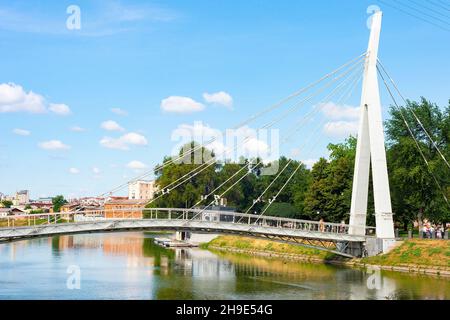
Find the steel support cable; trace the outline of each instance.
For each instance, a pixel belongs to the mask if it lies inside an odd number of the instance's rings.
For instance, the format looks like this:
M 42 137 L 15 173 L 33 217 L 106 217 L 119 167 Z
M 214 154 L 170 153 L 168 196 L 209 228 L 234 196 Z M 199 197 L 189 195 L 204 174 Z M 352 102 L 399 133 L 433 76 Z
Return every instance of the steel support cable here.
M 399 2 L 396 3 L 404 6 L 405 7 L 409 8 L 411 10 L 415 11 L 433 19 L 440 21 L 445 24 L 450 25 L 450 23 L 447 21 L 435 16 L 423 11 L 416 8 L 407 4 Z
M 283 115 L 259 128 L 257 129 L 267 129 L 271 127 L 285 118 L 291 113 L 297 110 L 307 102 L 308 102 L 316 96 L 323 92 L 327 88 L 336 82 L 341 78 L 347 76 L 347 74 L 360 65 L 365 61 L 361 58 L 352 65 L 349 69 L 333 79 L 323 87 L 313 92 L 311 95 L 290 107 Z M 187 177 L 198 170 L 203 171 L 215 163 L 215 158 L 213 158 L 208 161 L 200 166 L 193 169 L 187 173 L 183 176 L 172 182 L 168 185 L 163 188 L 174 189 L 172 186 L 182 179 L 186 178 L 183 183 L 191 179 L 193 176 Z M 243 144 L 247 142 L 252 136 L 246 136 L 242 143 Z M 235 146 L 234 151 L 236 150 L 238 146 Z M 226 151 L 225 149 L 226 153 L 231 152 L 230 150 Z M 153 199 L 154 202 L 157 199 Z M 181 184 L 178 184 L 177 187 Z M 150 204 L 150 202 L 146 204 Z
M 362 62 L 360 61 L 355 64 L 349 69 L 340 75 L 334 78 L 328 83 L 323 87 L 316 91 L 312 94 L 306 98 L 292 106 L 288 111 L 274 121 L 268 123 L 259 129 L 263 128 L 267 129 L 271 127 L 285 118 L 291 113 L 297 110 L 306 103 L 310 101 L 325 90 L 327 88 L 344 77 L 344 80 L 333 92 L 342 85 L 343 82 L 344 82 L 353 76 L 353 72 L 348 76 L 349 73 L 353 71 L 356 67 L 361 66 Z M 171 183 L 163 188 L 163 190 L 169 188 L 169 191 L 174 189 L 185 183 L 198 174 L 214 164 L 215 164 L 215 158 L 212 158 L 207 162 L 198 167 L 193 169 L 189 172 Z M 169 192 L 163 192 L 162 194 L 148 202 L 147 205 L 152 203 L 163 196 Z M 242 143 L 244 144 L 251 136 L 247 136 Z M 184 180 L 174 186 L 173 185 L 184 178 Z M 233 150 L 237 149 L 238 145 L 236 145 Z M 227 153 L 232 151 L 228 150 Z M 195 174 L 194 172 L 198 170 Z
M 348 85 L 347 80 L 352 79 L 353 74 L 342 81 L 323 101 L 327 101 L 339 91 L 342 87 Z M 322 109 L 324 105 L 323 103 L 319 103 L 304 119 L 313 115 Z M 217 188 L 212 193 L 216 191 L 240 172 L 244 167 L 243 167 L 231 177 L 229 178 Z M 201 211 L 195 215 L 192 219 L 194 219 L 203 212 L 210 206 L 214 203 L 214 199 L 212 202 Z M 278 175 L 279 176 L 293 160 L 291 158 L 288 163 Z M 284 138 L 283 142 L 287 141 L 293 136 L 290 135 Z M 203 199 L 196 203 L 191 209 L 200 203 L 206 199 Z M 262 161 L 260 160 L 255 166 L 259 165 Z M 251 170 L 244 175 L 245 176 L 251 173 Z M 320 129 L 322 125 L 322 122 L 318 128 Z M 223 193 L 218 197 L 221 197 L 225 194 Z M 361 79 L 360 75 L 358 78 Z M 353 82 L 352 87 L 355 83 Z M 236 183 L 232 185 L 234 186 L 236 184 Z M 225 193 L 229 191 L 228 189 Z M 242 180 L 242 178 L 239 180 L 238 181 Z M 246 214 L 249 211 L 247 210 Z M 358 73 L 355 74 L 358 75 Z M 303 144 L 302 147 L 303 149 Z
M 278 108 L 287 102 L 307 91 L 311 88 L 322 82 L 324 80 L 332 76 L 348 66 L 356 62 L 362 58 L 366 56 L 367 52 L 365 52 L 353 59 L 347 62 L 331 72 L 325 75 L 316 81 L 298 90 L 287 97 L 274 104 L 263 110 L 253 115 L 232 128 L 236 130 L 244 126 L 258 118 Z M 174 159 L 170 159 L 162 164 L 157 166 L 150 171 L 150 170 L 135 178 L 114 188 L 107 192 L 101 194 L 100 197 L 109 194 L 113 193 L 119 190 L 128 185 L 129 182 L 136 181 L 144 178 L 148 176 L 154 172 L 160 170 L 166 166 L 185 157 L 186 155 L 196 151 L 211 143 L 215 141 L 215 137 L 205 143 L 200 145 L 193 149 L 192 148 L 188 151 Z
M 442 13 L 442 12 L 436 10 L 432 8 L 424 6 L 424 5 L 419 3 L 414 0 L 409 0 L 413 3 L 414 3 L 418 6 L 420 6 L 428 10 L 440 15 L 444 17 L 449 18 L 450 16 L 447 15 Z
M 379 2 L 383 4 L 391 7 L 397 10 L 415 18 L 421 20 L 437 27 L 441 29 L 446 31 L 450 31 L 450 29 L 447 28 L 431 21 L 429 20 L 412 13 L 409 12 L 391 4 L 383 1 L 382 0 L 378 0 Z
M 267 126 L 271 127 L 274 123 L 278 122 L 289 115 L 291 113 L 297 109 L 299 104 L 302 104 L 310 100 L 315 96 L 321 93 L 326 89 L 330 87 L 335 82 L 343 77 L 347 76 L 350 73 L 356 69 L 354 68 L 360 67 L 366 61 L 362 60 L 357 63 L 356 63 L 350 68 L 345 72 L 336 77 L 329 83 L 315 92 L 315 93 L 299 103 L 292 106 L 283 114 L 278 118 L 277 118 L 271 123 L 270 123 L 263 127 L 264 130 Z
M 344 97 L 347 93 L 347 95 L 345 99 L 346 102 L 347 100 L 354 89 L 356 85 L 361 79 L 363 75 L 362 71 L 364 70 L 362 69 L 361 68 L 359 75 L 357 71 L 355 76 L 354 81 L 349 88 L 349 92 L 344 92 L 344 93 L 338 100 L 338 104 L 340 104 L 343 100 L 344 102 Z M 318 108 L 316 107 L 315 114 L 312 115 L 315 115 L 319 111 L 323 109 L 325 103 L 329 101 L 330 99 L 334 94 L 333 93 L 329 95 L 319 103 Z M 288 139 L 294 134 L 302 128 L 300 123 L 299 125 L 295 125 L 291 128 L 288 130 L 292 133 L 288 134 Z M 304 120 L 309 120 L 307 119 L 302 119 L 302 120 L 303 125 L 305 122 Z M 338 89 L 337 87 L 335 90 Z
M 277 198 L 284 189 L 302 166 L 304 164 L 300 161 L 296 168 L 288 178 L 281 188 L 280 188 L 276 194 L 268 204 L 259 215 L 255 222 L 255 225 L 259 220 L 273 203 L 274 203 Z M 315 142 L 312 147 L 313 148 L 309 151 L 312 152 L 317 146 L 319 141 L 322 136 L 320 134 L 319 137 Z
M 438 0 L 436 0 L 440 3 L 435 3 L 434 1 L 428 0 L 428 3 L 432 4 L 445 10 L 450 11 L 450 7 L 446 7 L 450 4 L 445 3 L 444 1 Z
M 287 185 L 292 178 L 300 168 L 302 163 L 300 162 L 295 171 L 294 171 L 286 182 L 272 199 L 273 199 L 260 214 L 255 222 L 256 223 L 258 222 L 261 217 L 267 210 L 272 204 L 282 191 Z M 357 82 L 354 82 L 350 88 L 350 90 L 348 94 L 345 99 L 345 100 L 342 100 L 344 96 L 341 96 L 341 98 L 338 102 L 338 103 L 342 103 L 344 101 L 346 102 L 349 98 L 353 92 L 356 87 L 357 83 L 361 80 L 361 77 L 359 77 Z M 312 152 L 317 145 L 319 143 L 315 143 L 311 151 Z M 323 125 L 321 123 L 321 125 L 319 128 Z
M 284 167 L 278 174 L 270 183 L 260 195 L 246 211 L 246 215 L 256 204 L 257 203 L 261 201 L 262 197 L 271 187 L 278 179 L 284 171 L 290 164 L 293 160 L 294 159 L 290 159 Z M 351 84 L 350 88 L 351 90 L 355 87 L 356 83 L 361 79 L 362 72 L 361 74 L 357 74 L 357 76 L 353 83 Z M 319 112 L 323 107 L 324 105 L 325 104 L 321 103 L 316 106 L 317 108 L 316 112 Z M 319 130 L 326 121 L 326 119 L 322 121 L 321 122 L 319 127 Z M 338 104 L 340 104 L 344 96 L 343 94 L 339 100 L 338 99 Z M 306 142 L 299 149 L 303 149 L 309 139 L 306 139 Z M 331 96 L 336 92 L 334 92 L 325 99 L 328 100 L 332 97 Z M 338 87 L 334 90 L 336 91 L 339 87 Z M 346 93 L 344 89 L 344 94 Z
M 450 165 L 444 155 L 439 148 L 437 144 L 433 139 L 420 120 L 412 108 L 407 107 L 408 103 L 404 97 L 399 90 L 393 79 L 392 79 L 387 71 L 384 67 L 380 60 L 378 60 L 379 65 L 380 65 L 382 70 L 386 75 L 387 76 L 397 92 L 404 102 L 405 104 L 405 109 L 411 111 L 415 119 L 418 123 L 438 153 L 449 169 L 450 169 Z M 380 73 L 382 71 L 378 69 Z
M 427 169 L 432 176 L 436 184 L 441 192 L 444 199 L 448 206 L 450 204 L 449 203 L 444 191 L 443 190 L 441 185 L 434 174 L 431 169 L 428 161 L 423 152 L 408 123 L 403 113 L 403 109 L 398 105 L 394 96 L 381 72 L 379 68 L 377 67 L 379 73 L 388 91 L 390 96 L 394 103 L 397 109 L 398 109 L 403 121 L 404 122 L 409 133 L 413 139 L 418 150 L 426 165 Z
M 289 159 L 289 160 L 284 167 L 280 170 L 276 176 L 259 196 L 258 198 L 254 200 L 252 205 L 245 211 L 245 214 L 248 214 L 251 209 L 257 204 L 255 203 L 261 202 L 262 198 L 264 195 L 272 186 L 286 169 L 293 161 L 293 159 Z M 310 138 L 315 135 L 326 121 L 327 120 L 322 120 L 317 128 L 317 131 L 310 132 L 311 134 L 309 138 Z M 305 146 L 310 140 L 311 139 L 306 139 L 306 142 L 299 148 L 303 149 Z M 242 218 L 242 217 L 238 220 L 239 223 Z M 301 161 L 300 164 L 304 164 Z

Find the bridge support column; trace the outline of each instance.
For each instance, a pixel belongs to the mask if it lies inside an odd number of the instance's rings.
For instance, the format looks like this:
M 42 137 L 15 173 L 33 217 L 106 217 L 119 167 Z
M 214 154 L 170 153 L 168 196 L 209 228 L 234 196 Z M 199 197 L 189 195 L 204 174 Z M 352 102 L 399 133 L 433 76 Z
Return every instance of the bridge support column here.
M 361 257 L 363 256 L 364 248 L 364 243 L 360 242 L 338 242 L 337 241 L 336 246 L 337 251 L 349 254 L 355 257 Z
M 175 239 L 179 241 L 184 241 L 189 240 L 190 236 L 190 232 L 186 231 L 177 231 L 175 235 Z
M 374 195 L 376 230 L 376 238 L 383 239 L 382 252 L 386 252 L 395 240 L 388 176 L 384 141 L 383 124 L 377 74 L 377 59 L 381 26 L 382 12 L 376 12 L 372 17 L 371 31 L 365 64 L 361 101 L 360 126 L 359 126 L 353 183 L 349 233 L 356 235 L 365 235 L 370 166 L 371 164 Z

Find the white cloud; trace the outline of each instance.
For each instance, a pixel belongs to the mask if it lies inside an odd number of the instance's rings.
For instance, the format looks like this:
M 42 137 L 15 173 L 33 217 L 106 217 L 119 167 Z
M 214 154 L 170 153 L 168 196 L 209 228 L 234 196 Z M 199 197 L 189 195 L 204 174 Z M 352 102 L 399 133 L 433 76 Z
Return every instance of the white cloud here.
M 313 166 L 318 160 L 316 159 L 304 159 L 306 160 L 301 160 L 302 163 L 305 164 L 308 169 L 311 169 Z
M 31 91 L 27 92 L 19 85 L 12 83 L 2 83 L 0 86 L 0 113 L 17 112 L 40 113 L 45 113 L 46 111 L 45 100 L 42 96 Z
M 65 104 L 53 104 L 53 103 L 49 105 L 49 110 L 57 115 L 66 116 L 71 114 L 71 111 L 69 107 Z
M 332 121 L 327 122 L 324 126 L 324 132 L 330 136 L 337 137 L 346 137 L 351 134 L 355 135 L 358 131 L 359 123 L 360 108 L 347 105 L 338 105 L 332 102 L 325 103 L 321 106 L 323 114 Z
M 147 140 L 144 136 L 137 133 L 132 132 L 124 135 L 116 139 L 114 138 L 108 137 L 104 137 L 100 140 L 100 144 L 104 147 L 114 149 L 124 150 L 128 150 L 129 149 L 129 145 L 139 145 L 143 146 L 148 144 Z
M 106 148 L 124 150 L 128 150 L 129 148 L 128 146 L 121 141 L 120 142 L 120 137 L 119 139 L 115 139 L 110 137 L 104 137 L 100 140 L 99 144 Z
M 324 125 L 324 129 L 325 133 L 331 136 L 340 137 L 346 137 L 351 134 L 356 135 L 358 131 L 359 124 L 358 121 L 335 121 L 333 122 L 329 122 Z
M 71 131 L 76 132 L 83 132 L 87 130 L 83 128 L 78 126 L 74 126 L 70 128 Z
M 147 165 L 140 161 L 134 160 L 132 161 L 131 161 L 125 166 L 128 168 L 135 170 L 142 170 L 148 167 Z
M 120 138 L 123 141 L 127 144 L 138 145 L 147 145 L 148 143 L 146 138 L 142 135 L 137 133 L 132 132 L 124 135 Z
M 14 83 L 2 83 L 0 86 L 0 113 L 25 112 L 36 114 L 39 113 L 46 113 L 50 111 L 59 115 L 69 115 L 71 112 L 69 107 L 65 104 L 60 104 L 48 103 L 43 96 L 32 91 L 26 92 L 23 87 Z
M 128 115 L 128 112 L 120 108 L 113 108 L 109 110 L 112 110 L 110 111 L 118 115 L 124 116 Z
M 276 158 L 277 148 L 275 145 L 278 141 L 276 137 L 271 136 L 271 146 L 270 148 L 267 132 L 260 132 L 247 126 L 234 130 L 230 129 L 224 132 L 206 125 L 201 122 L 195 122 L 194 125 L 184 124 L 179 125 L 172 133 L 171 139 L 178 142 L 172 149 L 172 155 L 178 155 L 180 148 L 193 141 L 205 146 L 208 150 L 212 150 L 217 158 L 223 160 L 227 159 L 231 160 L 238 161 L 240 157 L 259 157 L 266 160 Z M 272 151 L 271 147 L 275 147 Z
M 30 131 L 23 129 L 22 129 L 17 128 L 13 130 L 13 133 L 17 135 L 25 136 L 29 136 L 31 133 Z
M 202 140 L 208 140 L 213 137 L 220 137 L 222 134 L 220 130 L 212 128 L 208 125 L 205 125 L 201 122 L 195 122 L 194 125 L 184 124 L 179 125 L 172 133 L 172 136 L 179 135 L 183 136 L 185 135 L 189 136 L 188 139 L 196 139 L 198 142 L 202 142 Z
M 213 128 L 208 125 L 204 125 L 202 122 L 195 122 L 194 125 L 184 124 L 179 125 L 172 133 L 171 137 L 173 141 L 177 141 L 181 139 L 181 145 L 194 141 L 205 146 L 209 150 L 213 151 L 217 156 L 222 155 L 225 151 L 229 150 L 222 141 L 223 139 L 221 131 Z M 173 155 L 178 154 L 179 150 L 179 144 L 172 149 Z M 206 145 L 206 143 L 212 139 L 216 140 Z M 229 154 L 228 151 L 225 155 Z
M 76 174 L 80 173 L 79 169 L 75 168 L 73 168 L 73 167 L 69 169 L 69 172 L 72 174 Z
M 355 120 L 359 119 L 360 109 L 359 107 L 355 107 L 346 105 L 338 105 L 332 102 L 327 102 L 329 103 L 326 103 L 321 106 L 322 110 L 322 111 L 326 117 L 330 119 L 339 120 L 346 119 Z
M 122 127 L 116 122 L 112 120 L 110 120 L 102 122 L 101 127 L 102 128 L 108 131 L 122 131 L 126 130 Z
M 166 112 L 179 113 L 187 113 L 198 112 L 204 110 L 205 106 L 202 104 L 188 97 L 175 96 L 171 96 L 161 101 L 161 109 Z
M 204 100 L 208 103 L 211 103 L 226 106 L 226 107 L 231 109 L 233 105 L 233 98 L 227 93 L 223 91 L 218 92 L 210 94 L 208 93 L 204 93 L 203 96 Z
M 52 140 L 48 141 L 42 142 L 38 144 L 39 147 L 45 150 L 65 150 L 70 149 L 70 146 L 66 145 L 60 141 L 58 140 Z
M 261 140 L 259 140 L 255 138 L 251 138 L 246 141 L 245 141 L 243 145 L 245 152 L 249 153 L 251 155 L 255 156 L 264 154 L 268 153 L 269 149 L 269 147 L 267 143 Z

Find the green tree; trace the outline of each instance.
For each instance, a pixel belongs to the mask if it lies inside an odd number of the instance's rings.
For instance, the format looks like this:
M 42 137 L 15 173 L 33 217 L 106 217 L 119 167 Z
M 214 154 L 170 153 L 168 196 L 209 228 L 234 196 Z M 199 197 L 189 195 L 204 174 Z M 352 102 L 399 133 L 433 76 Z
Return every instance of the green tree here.
M 386 128 L 388 147 L 387 153 L 393 208 L 396 220 L 402 222 L 405 230 L 416 218 L 420 225 L 424 218 L 437 222 L 446 223 L 449 218 L 449 207 L 443 196 L 450 197 L 450 173 L 448 168 L 421 127 L 414 117 L 413 112 L 417 115 L 423 125 L 448 160 L 450 153 L 449 147 L 450 135 L 450 103 L 443 111 L 435 104 L 428 101 L 422 97 L 420 102 L 407 101 L 407 107 L 400 110 L 392 106 L 390 110 L 390 118 L 386 123 Z M 416 143 L 405 125 L 402 115 L 404 116 L 417 142 Z M 417 143 L 428 162 L 428 166 L 417 149 Z M 441 189 L 433 178 L 433 174 L 440 185 Z
M 59 195 L 52 198 L 53 210 L 55 212 L 60 212 L 60 208 L 65 204 L 67 203 L 63 195 Z
M 338 222 L 343 219 L 347 219 L 350 209 L 354 163 L 356 148 L 356 138 L 350 136 L 344 143 L 336 144 L 329 144 L 328 149 L 330 152 L 330 162 L 322 158 L 312 167 L 311 176 L 312 181 L 307 191 L 305 199 L 305 212 L 309 218 L 314 219 L 324 218 L 326 221 Z
M 156 171 L 155 174 L 157 176 L 156 183 L 160 191 L 156 195 L 157 199 L 148 206 L 152 207 L 162 207 L 189 208 L 194 205 L 201 199 L 202 195 L 208 194 L 217 186 L 218 182 L 214 177 L 218 166 L 215 162 L 209 162 L 214 155 L 212 152 L 204 148 L 200 148 L 196 143 L 192 142 L 180 148 L 179 156 L 185 155 L 178 161 L 172 161 L 176 158 L 166 157 L 163 162 L 166 164 L 162 169 Z M 193 170 L 198 170 L 191 174 L 189 173 Z
M 1 203 L 3 207 L 7 208 L 11 208 L 11 207 L 13 204 L 13 202 L 9 200 L 3 200 Z
M 265 167 L 278 168 L 269 175 L 258 175 L 256 179 L 256 183 L 254 187 L 254 192 L 248 195 L 252 198 L 250 205 L 266 190 L 260 201 L 254 205 L 251 212 L 254 213 L 260 213 L 269 205 L 266 215 L 272 214 L 276 216 L 287 216 L 299 218 L 303 217 L 305 193 L 309 182 L 309 171 L 304 164 L 287 158 L 282 156 L 275 162 L 265 165 Z M 270 205 L 268 204 L 271 199 L 276 200 Z M 292 176 L 288 184 L 285 185 L 286 181 Z M 299 167 L 294 176 L 294 171 Z M 285 210 L 289 207 L 289 213 Z M 285 212 L 277 212 L 278 209 Z

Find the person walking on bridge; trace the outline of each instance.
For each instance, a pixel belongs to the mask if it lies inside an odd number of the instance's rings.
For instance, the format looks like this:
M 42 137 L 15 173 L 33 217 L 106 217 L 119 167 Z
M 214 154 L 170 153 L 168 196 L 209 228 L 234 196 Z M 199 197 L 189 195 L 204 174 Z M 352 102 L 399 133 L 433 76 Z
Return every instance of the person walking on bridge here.
M 319 221 L 319 230 L 320 232 L 324 232 L 325 231 L 325 227 L 323 218 L 322 217 Z

